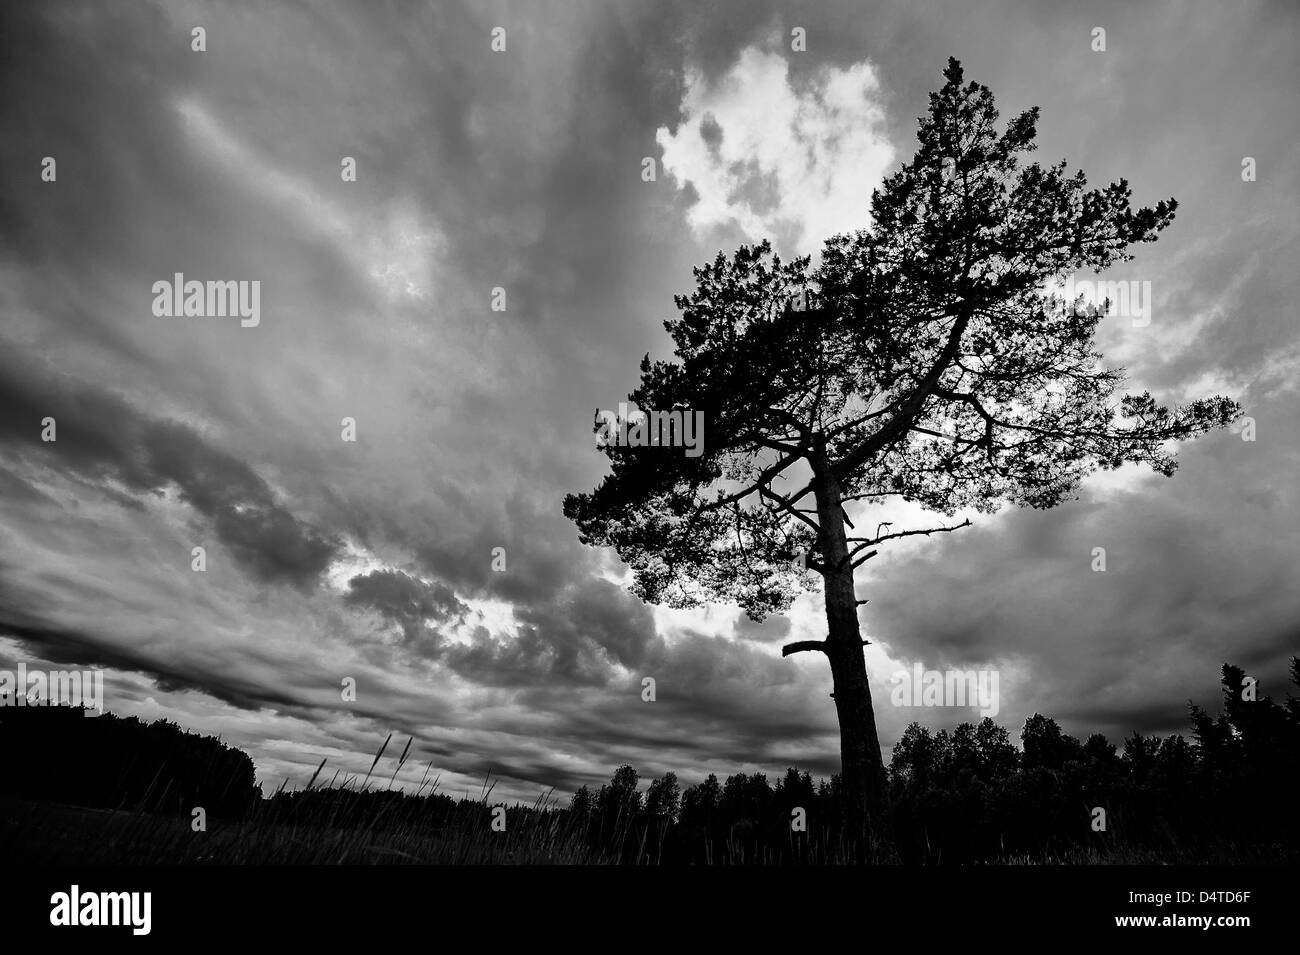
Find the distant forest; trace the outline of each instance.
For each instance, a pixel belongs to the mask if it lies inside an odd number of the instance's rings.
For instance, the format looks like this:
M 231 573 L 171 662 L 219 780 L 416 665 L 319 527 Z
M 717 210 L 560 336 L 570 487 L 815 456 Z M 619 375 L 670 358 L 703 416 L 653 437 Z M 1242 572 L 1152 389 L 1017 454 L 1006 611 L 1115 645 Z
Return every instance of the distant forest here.
M 888 835 L 877 856 L 884 861 L 936 864 L 1067 859 L 1082 852 L 1103 860 L 1142 850 L 1187 857 L 1211 846 L 1217 858 L 1295 860 L 1300 828 L 1295 808 L 1300 785 L 1300 699 L 1243 698 L 1244 671 L 1228 664 L 1222 668 L 1223 710 L 1216 717 L 1191 704 L 1190 737 L 1130 735 L 1118 749 L 1099 733 L 1080 742 L 1042 714 L 1026 719 L 1017 749 L 1007 730 L 987 718 L 935 733 L 913 722 L 894 747 L 889 767 Z M 216 825 L 261 822 L 346 830 L 440 833 L 492 830 L 494 801 L 489 789 L 476 799 L 455 799 L 423 784 L 416 795 L 392 788 L 388 772 L 319 787 L 315 775 L 303 789 L 263 796 L 247 753 L 171 724 L 105 715 L 86 719 L 77 708 L 0 706 L 0 796 L 185 818 L 200 805 Z M 840 814 L 838 777 L 817 780 L 793 767 L 771 782 L 765 773 L 714 776 L 683 789 L 672 772 L 650 781 L 643 792 L 636 769 L 624 764 L 598 790 L 582 786 L 564 807 L 544 797 L 531 806 L 507 807 L 503 824 L 516 840 L 525 831 L 580 848 L 586 857 L 626 863 L 786 863 L 836 861 Z M 1291 658 L 1290 679 L 1300 688 L 1300 658 Z

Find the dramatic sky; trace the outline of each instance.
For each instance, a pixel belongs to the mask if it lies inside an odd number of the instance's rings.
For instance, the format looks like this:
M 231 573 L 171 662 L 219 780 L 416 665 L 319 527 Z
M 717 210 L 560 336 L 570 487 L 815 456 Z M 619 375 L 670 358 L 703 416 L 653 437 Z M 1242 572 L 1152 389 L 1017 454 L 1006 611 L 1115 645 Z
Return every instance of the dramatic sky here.
M 824 657 L 780 658 L 780 643 L 824 634 L 817 592 L 759 626 L 726 605 L 671 612 L 634 599 L 617 556 L 582 546 L 560 510 L 564 493 L 592 488 L 605 467 L 591 436 L 592 411 L 624 401 L 642 356 L 668 357 L 664 322 L 697 263 L 766 236 L 784 253 L 815 253 L 829 234 L 867 225 L 870 190 L 913 153 L 916 124 L 950 54 L 995 92 L 1004 117 L 1041 105 L 1039 159 L 1082 167 L 1095 185 L 1126 177 L 1139 204 L 1177 197 L 1175 224 L 1110 277 L 1152 282 L 1151 324 L 1107 317 L 1098 335 L 1105 355 L 1165 402 L 1221 392 L 1239 400 L 1256 423 L 1254 443 L 1226 430 L 1185 446 L 1172 480 L 1130 469 L 1096 478 L 1057 510 L 980 516 L 972 529 L 882 551 L 858 583 L 882 742 L 888 750 L 909 721 L 950 727 L 973 711 L 891 707 L 889 676 L 900 667 L 998 669 L 1002 722 L 1017 737 L 1025 716 L 1043 711 L 1075 734 L 1186 731 L 1187 700 L 1214 705 L 1219 665 L 1231 660 L 1283 695 L 1286 657 L 1300 650 L 1300 425 L 1300 327 L 1297 323 L 1300 11 L 1292 2 L 931 3 L 616 2 L 211 4 L 168 3 L 3 3 L 0 23 L 0 667 L 105 667 L 107 709 L 218 734 L 254 757 L 261 782 L 303 784 L 316 764 L 362 772 L 387 733 L 413 737 L 414 780 L 430 762 L 447 792 L 476 791 L 490 771 L 502 795 L 524 798 L 601 780 L 624 761 L 648 775 L 838 767 L 838 738 Z M 189 278 L 261 281 L 261 321 L 155 318 L 152 285 L 179 272 Z M 1092 572 L 1092 548 L 1106 547 L 1108 571 Z M 191 570 L 192 547 L 206 547 L 207 572 Z M 44 417 L 57 419 L 57 442 L 40 440 Z M 357 182 L 341 179 L 342 157 L 356 158 Z M 191 50 L 192 27 L 206 28 L 206 52 Z M 806 29 L 807 51 L 790 50 L 792 28 Z M 644 676 L 657 680 L 657 701 L 641 701 Z M 357 441 L 341 440 L 342 418 L 356 419 Z M 506 51 L 491 51 L 492 28 L 506 29 Z M 1242 181 L 1242 158 L 1256 159 L 1257 181 Z M 45 156 L 57 160 L 55 182 L 40 178 Z M 491 310 L 494 287 L 506 289 L 506 311 Z

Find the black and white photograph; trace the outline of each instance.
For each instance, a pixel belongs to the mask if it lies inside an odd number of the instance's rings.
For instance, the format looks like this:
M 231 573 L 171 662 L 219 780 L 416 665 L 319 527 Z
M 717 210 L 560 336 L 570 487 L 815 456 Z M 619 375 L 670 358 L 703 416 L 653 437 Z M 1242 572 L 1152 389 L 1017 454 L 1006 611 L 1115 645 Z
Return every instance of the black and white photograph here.
M 489 930 L 527 896 L 554 914 L 580 892 L 598 912 L 633 894 L 759 926 L 803 891 L 871 921 L 1014 906 L 1053 934 L 1245 944 L 1295 939 L 1279 895 L 1300 858 L 1300 5 L 1292 0 L 5 0 L 0 6 L 0 858 L 16 885 L 0 898 L 2 924 L 43 940 L 187 943 L 224 931 L 300 943 L 304 905 L 367 930 L 372 905 Z M 589 866 L 638 866 L 633 880 L 588 877 Z M 469 915 L 471 893 L 505 896 L 489 916 Z M 957 915 L 933 931 L 971 932 Z M 553 937 L 581 945 L 576 921 Z

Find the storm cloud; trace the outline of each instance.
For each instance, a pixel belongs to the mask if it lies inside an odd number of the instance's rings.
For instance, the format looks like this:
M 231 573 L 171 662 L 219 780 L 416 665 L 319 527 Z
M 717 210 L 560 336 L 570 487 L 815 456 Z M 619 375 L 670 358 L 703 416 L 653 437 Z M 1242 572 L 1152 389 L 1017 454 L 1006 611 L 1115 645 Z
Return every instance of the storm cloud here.
M 593 488 L 603 473 L 591 436 L 591 411 L 625 401 L 643 356 L 668 357 L 663 324 L 698 264 L 739 243 L 772 238 L 785 254 L 815 254 L 827 232 L 866 225 L 870 191 L 913 153 L 916 124 L 950 54 L 995 92 L 1004 117 L 1040 105 L 1040 161 L 1067 159 L 1097 183 L 1126 177 L 1139 204 L 1177 197 L 1174 226 L 1109 277 L 1152 282 L 1152 323 L 1141 329 L 1107 318 L 1098 336 L 1105 355 L 1164 401 L 1227 393 L 1254 419 L 1256 441 L 1224 431 L 1187 446 L 1171 480 L 1129 470 L 1100 475 L 1057 510 L 982 515 L 964 532 L 885 549 L 858 582 L 882 744 L 889 749 L 910 720 L 948 726 L 975 713 L 890 706 L 889 675 L 910 665 L 999 668 L 1004 726 L 1044 711 L 1073 733 L 1186 732 L 1186 700 L 1212 706 L 1223 661 L 1249 667 L 1275 695 L 1298 641 L 1300 327 L 1297 323 L 1296 11 L 1285 3 L 1011 4 L 717 2 L 447 3 L 405 9 L 341 3 L 244 8 L 195 3 L 3 3 L 0 14 L 0 628 L 0 666 L 19 659 L 106 667 L 108 709 L 217 733 L 253 756 L 262 783 L 304 782 L 320 759 L 363 771 L 389 731 L 413 736 L 414 779 L 431 764 L 452 792 L 476 790 L 489 771 L 508 798 L 595 782 L 626 761 L 647 774 L 837 769 L 839 744 L 825 660 L 780 656 L 780 643 L 825 635 L 818 592 L 759 625 L 728 605 L 675 610 L 641 604 L 615 555 L 582 546 L 560 510 L 564 494 Z M 260 280 L 261 323 L 153 316 L 151 286 L 180 272 L 199 280 Z M 1088 45 L 1096 21 L 1108 25 L 1106 54 Z M 492 27 L 507 28 L 507 52 L 491 52 Z M 860 509 L 857 522 L 912 518 Z M 192 547 L 207 548 L 207 571 L 191 569 Z M 1242 181 L 1243 156 L 1257 160 L 1258 180 Z M 191 50 L 193 27 L 206 28 L 206 52 Z M 792 28 L 806 30 L 807 51 L 791 50 Z

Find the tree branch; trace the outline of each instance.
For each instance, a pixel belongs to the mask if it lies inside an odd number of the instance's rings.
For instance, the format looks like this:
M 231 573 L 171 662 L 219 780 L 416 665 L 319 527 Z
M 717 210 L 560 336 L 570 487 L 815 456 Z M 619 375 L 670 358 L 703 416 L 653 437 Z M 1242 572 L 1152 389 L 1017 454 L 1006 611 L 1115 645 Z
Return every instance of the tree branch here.
M 845 538 L 850 542 L 856 542 L 860 545 L 852 551 L 850 556 L 860 550 L 883 542 L 888 540 L 917 535 L 928 535 L 939 532 L 950 532 L 972 525 L 969 518 L 957 525 L 895 532 L 869 539 L 857 538 Z
M 970 310 L 966 307 L 955 320 L 947 341 L 934 363 L 903 402 L 899 405 L 898 410 L 884 426 L 860 443 L 832 466 L 832 473 L 839 480 L 843 480 L 874 454 L 896 440 L 904 436 L 913 425 L 917 416 L 937 385 L 943 373 L 957 356 L 958 348 L 970 318 Z
M 828 642 L 823 640 L 809 640 L 805 641 L 798 641 L 782 646 L 782 657 L 789 656 L 797 652 L 812 651 L 827 653 Z M 865 646 L 870 645 L 869 640 L 861 639 L 861 645 Z
M 776 503 L 782 509 L 786 511 L 812 528 L 817 534 L 820 542 L 821 529 L 820 525 L 794 506 L 783 497 L 764 485 L 758 488 L 761 497 Z
M 851 562 L 851 567 L 855 569 L 868 560 L 878 555 L 878 551 L 872 550 L 857 560 Z M 854 549 L 848 556 L 851 561 L 852 556 L 863 548 L 859 547 Z
M 810 640 L 805 641 L 799 641 L 784 645 L 782 648 L 782 656 L 788 656 L 798 652 L 809 651 L 815 651 L 826 652 L 826 641 Z
M 767 484 L 784 470 L 800 458 L 800 455 L 791 455 L 778 461 L 760 473 L 754 481 L 742 490 L 710 502 L 702 503 L 696 510 L 697 514 L 713 510 L 736 503 L 752 493 L 765 491 Z

